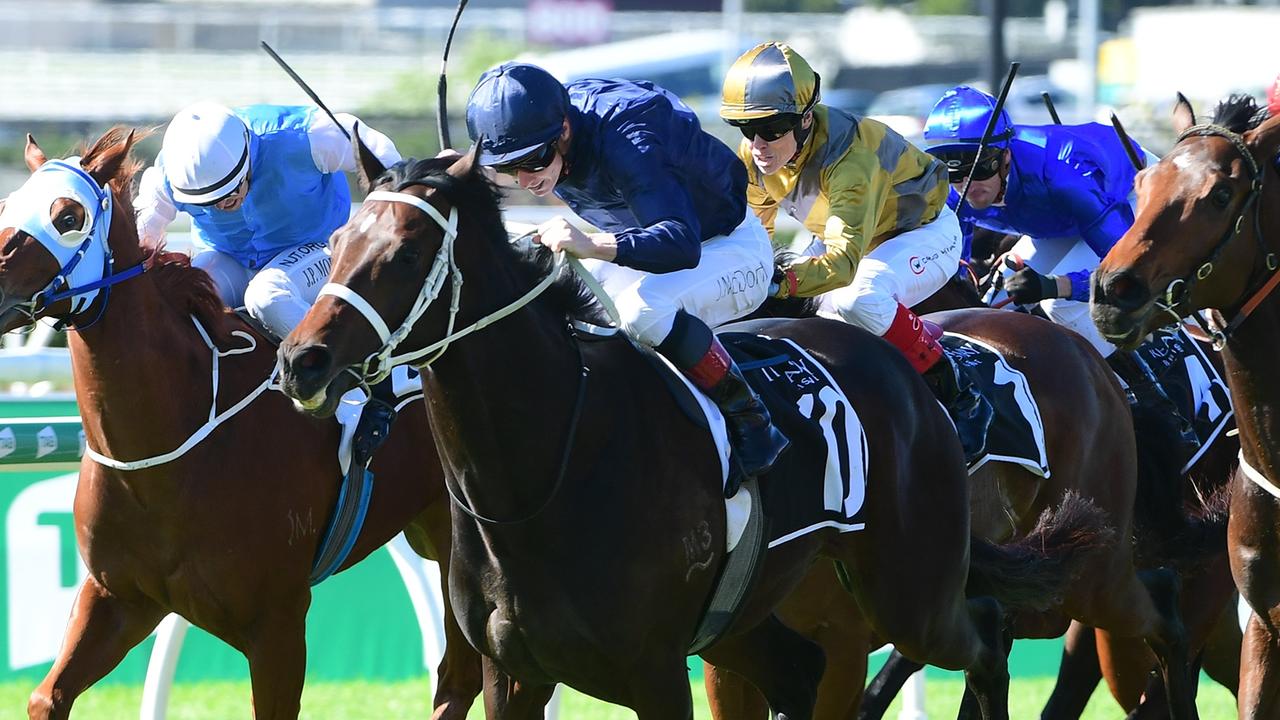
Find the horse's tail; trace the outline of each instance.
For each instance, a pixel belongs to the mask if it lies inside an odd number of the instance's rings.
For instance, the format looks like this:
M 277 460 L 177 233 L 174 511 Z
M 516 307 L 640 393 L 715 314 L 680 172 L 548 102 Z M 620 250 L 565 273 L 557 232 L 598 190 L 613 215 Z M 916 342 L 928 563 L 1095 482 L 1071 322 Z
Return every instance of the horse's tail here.
M 990 595 L 1008 608 L 1042 611 L 1058 605 L 1062 600 L 1070 583 L 1074 580 L 1088 559 L 1112 546 L 1115 541 L 1115 531 L 1108 523 L 1105 513 L 1090 500 L 1069 490 L 1056 510 L 1046 509 L 1030 534 L 1000 546 L 971 535 L 970 570 L 967 591 L 969 596 Z
M 1182 474 L 1182 459 L 1167 449 L 1177 446 L 1178 434 L 1174 417 L 1139 406 L 1133 408 L 1133 421 L 1137 446 L 1138 478 L 1134 509 L 1134 533 L 1139 564 L 1146 566 L 1171 565 L 1177 568 L 1195 567 L 1225 549 L 1227 517 L 1230 496 L 1229 468 L 1212 468 L 1213 483 L 1223 483 L 1202 492 L 1197 488 L 1198 508 L 1188 508 L 1184 498 L 1184 484 L 1191 481 Z

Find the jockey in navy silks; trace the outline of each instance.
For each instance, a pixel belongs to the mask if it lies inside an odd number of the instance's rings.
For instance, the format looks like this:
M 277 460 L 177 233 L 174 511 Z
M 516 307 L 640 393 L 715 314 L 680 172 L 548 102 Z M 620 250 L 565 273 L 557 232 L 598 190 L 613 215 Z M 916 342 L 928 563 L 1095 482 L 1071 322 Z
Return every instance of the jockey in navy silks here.
M 994 97 L 963 84 L 945 92 L 928 116 L 924 132 L 928 152 L 946 163 L 952 188 L 948 201 L 956 211 L 965 234 L 966 258 L 974 225 L 1022 237 L 1009 253 L 1010 265 L 1023 265 L 1005 279 L 1004 288 L 1013 302 L 1023 306 L 1038 304 L 1049 319 L 1080 334 L 1094 346 L 1142 403 L 1181 416 L 1142 360 L 1134 353 L 1120 351 L 1104 338 L 1091 320 L 1088 307 L 1090 274 L 1133 222 L 1134 180 L 1137 172 L 1113 128 L 1099 124 L 1027 126 L 1013 124 L 1002 108 L 981 157 L 977 157 L 980 141 L 996 104 Z M 1189 423 L 1182 419 L 1183 440 L 1189 445 L 1198 444 Z M 972 168 L 972 179 L 963 207 L 958 207 L 960 190 Z M 1136 143 L 1131 141 L 1139 158 L 1151 157 Z
M 240 307 L 282 339 L 300 322 L 327 279 L 330 264 L 328 238 L 350 215 L 351 200 L 344 172 L 356 170 L 353 139 L 357 118 L 339 113 L 341 128 L 324 112 L 308 106 L 255 105 L 231 109 L 205 101 L 182 109 L 168 125 L 156 163 L 143 173 L 135 205 L 139 235 L 144 243 L 157 245 L 180 210 L 192 216 L 193 266 L 206 270 L 227 306 Z M 364 464 L 388 433 L 395 411 L 389 378 L 377 387 L 360 420 L 354 444 L 358 466 Z M 402 159 L 390 138 L 359 123 L 360 138 L 386 166 Z
M 561 216 L 540 225 L 533 241 L 580 258 L 616 304 L 624 332 L 665 356 L 724 411 L 738 465 L 746 476 L 766 472 L 789 443 L 710 328 L 749 314 L 765 301 L 773 257 L 768 234 L 746 206 L 745 172 L 730 148 L 702 130 L 694 112 L 668 91 L 647 82 L 583 79 L 564 85 L 538 66 L 508 62 L 483 74 L 469 99 L 465 120 L 472 139 L 480 143 L 480 164 L 512 176 L 520 186 L 539 198 L 554 194 L 601 232 L 583 233 Z

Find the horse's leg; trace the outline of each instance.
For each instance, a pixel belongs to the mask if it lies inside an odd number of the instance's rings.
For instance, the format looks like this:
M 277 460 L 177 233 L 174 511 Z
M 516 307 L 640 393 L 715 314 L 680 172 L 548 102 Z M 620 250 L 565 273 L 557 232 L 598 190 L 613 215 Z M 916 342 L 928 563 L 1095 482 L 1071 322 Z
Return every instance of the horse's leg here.
M 1241 671 L 1238 698 L 1239 718 L 1251 720 L 1274 719 L 1280 711 L 1280 568 L 1276 568 L 1276 559 L 1280 557 L 1280 536 L 1276 533 L 1280 523 L 1280 501 L 1237 472 L 1233 490 L 1228 526 L 1228 545 L 1234 582 L 1253 611 L 1244 633 L 1241 654 Z
M 518 682 L 500 670 L 490 658 L 482 657 L 483 687 L 485 717 L 489 720 L 537 720 L 544 717 L 546 704 L 550 701 L 555 689 L 555 684 L 541 685 L 532 685 Z
M 1202 665 L 1206 674 L 1231 692 L 1233 696 L 1237 694 L 1239 685 L 1242 632 L 1238 622 L 1236 599 L 1234 595 L 1222 611 L 1204 646 L 1202 653 Z
M 704 686 L 706 690 L 711 717 L 715 720 L 767 720 L 769 716 L 768 704 L 763 695 L 743 676 L 735 672 L 720 668 L 710 663 L 704 663 Z
M 779 720 L 806 720 L 813 717 L 817 688 L 822 677 L 825 661 L 821 647 L 784 625 L 775 615 L 771 615 L 750 630 L 726 637 L 702 654 L 703 658 L 722 669 L 729 669 L 746 678 L 762 692 Z
M 867 687 L 865 691 L 858 716 L 859 720 L 878 720 L 884 717 L 891 703 L 911 676 L 925 666 L 907 658 L 895 648 L 890 654 L 885 663 Z
M 1141 638 L 1116 636 L 1104 630 L 1097 630 L 1095 635 L 1098 661 L 1112 697 L 1125 712 L 1131 712 L 1137 707 L 1147 686 L 1151 670 L 1157 661 L 1151 650 Z
M 311 597 L 309 590 L 299 594 L 293 603 L 283 603 L 258 618 L 244 652 L 248 660 L 255 720 L 288 720 L 298 717 L 304 680 L 306 659 L 305 620 Z
M 629 677 L 628 688 L 631 698 L 628 705 L 635 712 L 637 720 L 693 720 L 693 701 L 685 658 L 677 657 L 653 669 L 636 671 Z M 778 714 L 779 720 L 786 720 L 789 716 Z M 804 720 L 809 720 L 809 716 L 804 716 Z
M 1075 720 L 1083 713 L 1094 690 L 1102 678 L 1095 641 L 1095 629 L 1073 620 L 1066 635 L 1063 652 L 1055 685 L 1042 713 L 1041 720 Z
M 437 669 L 437 680 L 433 706 L 432 720 L 464 720 L 476 697 L 480 695 L 483 683 L 480 655 L 473 649 L 463 635 L 452 610 L 448 586 L 451 534 L 448 500 L 442 500 L 434 503 L 424 510 L 406 530 L 406 537 L 414 550 L 424 557 L 438 561 L 443 599 L 443 624 L 445 636 L 444 654 Z
M 80 694 L 116 667 L 128 651 L 147 637 L 166 614 L 164 609 L 149 601 L 126 602 L 108 591 L 90 575 L 81 586 L 56 660 L 45 678 L 29 697 L 27 716 L 33 720 L 50 720 L 68 717 L 73 703 Z

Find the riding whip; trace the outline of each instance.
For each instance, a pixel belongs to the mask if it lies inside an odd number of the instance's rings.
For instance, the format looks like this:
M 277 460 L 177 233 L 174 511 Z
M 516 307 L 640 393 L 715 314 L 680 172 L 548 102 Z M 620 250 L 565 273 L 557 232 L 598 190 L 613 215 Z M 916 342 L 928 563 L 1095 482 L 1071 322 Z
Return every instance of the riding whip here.
M 443 48 L 440 73 L 437 85 L 437 125 L 441 151 L 448 149 L 452 146 L 448 125 L 447 104 L 447 63 L 451 45 L 463 11 L 467 4 L 468 0 L 460 0 Z
M 1112 112 L 1110 117 L 1112 125 L 1125 151 L 1127 156 L 1135 170 L 1141 170 L 1145 168 L 1145 163 L 1138 155 L 1121 122 L 1116 113 Z
M 318 107 L 324 111 L 347 138 L 351 141 L 351 136 L 325 104 L 320 99 L 316 93 L 301 78 L 265 41 L 260 41 L 260 45 L 279 66 L 284 70 Z
M 1043 102 L 1052 120 L 1054 125 L 1061 125 L 1063 124 L 1057 112 L 1049 91 L 1043 91 L 1040 93 Z
M 963 206 L 977 166 L 978 161 L 986 147 L 999 116 L 1005 104 L 1009 90 L 1020 66 L 1020 62 L 1012 62 L 1007 75 L 980 140 L 974 162 L 970 168 L 959 196 L 959 201 L 957 205 L 957 211 Z

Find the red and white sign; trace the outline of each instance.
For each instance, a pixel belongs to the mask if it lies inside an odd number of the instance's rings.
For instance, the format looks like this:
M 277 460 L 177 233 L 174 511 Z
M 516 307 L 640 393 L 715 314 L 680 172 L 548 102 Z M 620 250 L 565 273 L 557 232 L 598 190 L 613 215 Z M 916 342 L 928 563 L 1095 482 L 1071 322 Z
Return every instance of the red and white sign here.
M 613 0 L 529 0 L 526 12 L 526 37 L 530 43 L 557 45 L 585 45 L 605 42 L 609 39 L 611 15 L 613 11 Z

